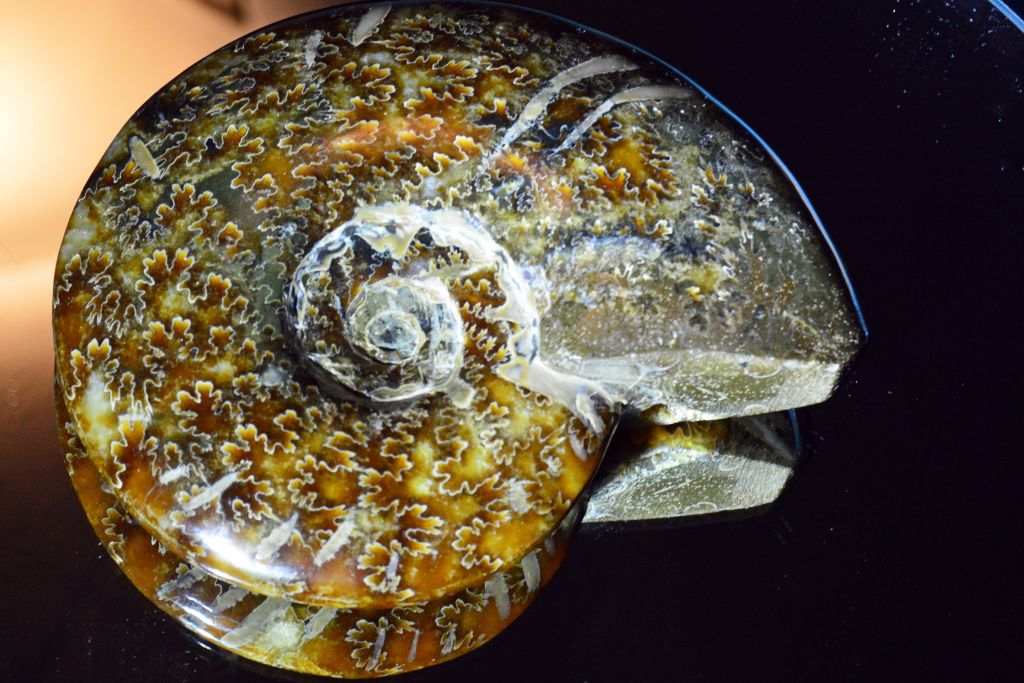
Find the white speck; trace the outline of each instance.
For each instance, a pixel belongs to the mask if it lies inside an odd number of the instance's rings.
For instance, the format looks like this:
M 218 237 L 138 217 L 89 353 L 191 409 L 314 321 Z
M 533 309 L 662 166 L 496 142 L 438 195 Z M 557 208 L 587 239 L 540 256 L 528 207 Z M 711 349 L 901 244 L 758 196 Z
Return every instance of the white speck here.
M 364 58 L 365 63 L 373 64 L 388 65 L 394 63 L 390 53 L 382 51 L 376 51 L 365 53 Z
M 141 138 L 137 136 L 132 136 L 129 140 L 129 148 L 133 160 L 146 174 L 155 179 L 160 177 L 161 173 L 159 166 L 152 154 Z
M 506 499 L 510 508 L 518 515 L 523 515 L 530 511 L 532 507 L 530 500 L 530 496 L 526 488 L 526 482 L 520 479 L 513 479 L 506 485 L 505 492 Z
M 544 542 L 544 546 L 545 550 L 550 556 L 554 556 L 556 552 L 556 548 L 554 540 L 552 536 L 548 536 Z
M 318 48 L 322 41 L 323 35 L 321 31 L 316 31 L 307 39 L 304 45 L 304 57 L 307 68 L 312 67 L 315 60 Z
M 494 599 L 499 616 L 503 621 L 507 619 L 510 613 L 510 603 L 507 584 L 505 580 L 505 576 L 503 572 L 498 572 L 485 582 L 485 593 Z
M 239 626 L 224 635 L 221 641 L 224 646 L 235 649 L 249 644 L 263 633 L 290 608 L 290 601 L 276 598 L 267 598 L 243 619 Z
M 414 629 L 414 636 L 407 659 L 407 662 L 410 663 L 414 660 L 417 652 L 420 633 L 420 629 Z
M 237 587 L 233 587 L 219 596 L 213 604 L 213 612 L 220 613 L 230 608 L 243 599 L 249 593 L 245 589 Z
M 190 513 L 194 512 L 215 500 L 237 480 L 238 472 L 232 472 L 222 477 L 211 485 L 207 487 L 183 505 L 183 509 L 186 513 Z
M 116 432 L 105 426 L 112 411 L 112 407 L 104 388 L 104 374 L 100 371 L 93 371 L 89 376 L 81 406 L 82 413 L 89 425 L 88 435 L 97 443 L 109 443 L 117 438 Z M 106 455 L 106 448 L 99 450 Z
M 294 513 L 288 520 L 277 527 L 261 541 L 256 550 L 255 557 L 257 560 L 264 561 L 268 560 L 274 556 L 289 540 L 296 526 L 298 514 Z
M 338 611 L 337 608 L 321 607 L 315 615 L 306 625 L 302 638 L 303 642 L 310 640 L 318 636 L 336 616 Z
M 459 408 L 468 408 L 471 404 L 476 392 L 474 388 L 468 383 L 456 376 L 452 381 L 448 389 L 448 393 L 454 405 Z
M 537 590 L 540 584 L 541 572 L 537 555 L 538 551 L 535 550 L 523 557 L 521 565 L 528 590 L 532 593 Z
M 378 624 L 378 631 L 371 659 L 367 666 L 367 670 L 373 670 L 378 666 L 382 653 L 387 630 L 386 628 L 380 628 Z
M 431 198 L 436 196 L 439 183 L 438 179 L 433 176 L 429 176 L 425 178 L 424 177 L 421 188 L 422 193 L 425 198 Z
M 314 564 L 318 567 L 331 560 L 337 553 L 348 541 L 355 526 L 353 522 L 347 519 L 339 525 L 320 549 L 317 553 L 314 559 Z
M 399 553 L 396 551 L 392 551 L 388 565 L 386 569 L 386 576 L 388 585 L 392 591 L 397 590 L 399 579 L 397 575 L 399 560 Z
M 353 46 L 357 46 L 363 43 L 372 32 L 383 23 L 391 8 L 390 4 L 372 6 L 361 18 L 354 28 L 350 37 L 350 41 Z
M 188 470 L 188 465 L 181 465 L 161 474 L 159 478 L 159 483 L 165 485 L 181 478 L 187 474 Z
M 281 619 L 271 623 L 260 638 L 259 647 L 272 652 L 292 652 L 301 642 L 302 630 L 298 623 L 292 620 Z
M 271 387 L 278 386 L 283 383 L 286 377 L 285 373 L 276 365 L 270 365 L 260 374 L 260 382 L 265 386 Z

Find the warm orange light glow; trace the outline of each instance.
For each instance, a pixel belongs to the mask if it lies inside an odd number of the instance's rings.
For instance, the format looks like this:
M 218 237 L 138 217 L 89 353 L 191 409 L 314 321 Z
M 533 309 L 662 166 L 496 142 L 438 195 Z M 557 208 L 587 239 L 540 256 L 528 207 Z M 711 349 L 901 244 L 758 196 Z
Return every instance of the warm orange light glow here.
M 0 10 L 0 321 L 0 454 L 32 440 L 29 434 L 46 432 L 48 441 L 54 428 L 49 408 L 53 359 L 50 322 L 53 265 L 71 210 L 88 176 L 121 126 L 148 97 L 192 63 L 244 33 L 286 16 L 332 3 L 303 0 L 247 2 L 248 13 L 241 23 L 195 0 L 91 0 L 87 2 L 4 2 Z

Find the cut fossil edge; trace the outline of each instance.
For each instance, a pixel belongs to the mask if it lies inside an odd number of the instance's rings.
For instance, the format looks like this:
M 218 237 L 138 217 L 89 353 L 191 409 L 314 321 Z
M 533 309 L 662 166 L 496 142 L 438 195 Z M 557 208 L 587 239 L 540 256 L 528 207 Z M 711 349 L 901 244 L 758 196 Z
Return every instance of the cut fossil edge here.
M 612 394 L 621 397 L 626 406 L 625 419 L 632 424 L 670 425 L 681 422 L 705 421 L 772 413 L 820 403 L 831 396 L 844 370 L 844 364 L 820 359 L 800 359 L 712 350 L 667 349 L 641 354 L 585 360 L 574 366 L 568 361 L 561 361 L 574 373 L 596 382 Z
M 801 448 L 795 414 L 788 412 L 707 422 L 694 422 L 665 426 L 655 425 L 621 428 L 612 443 L 587 505 L 584 524 L 679 520 L 683 519 L 702 520 L 715 516 L 763 507 L 777 500 L 799 461 Z

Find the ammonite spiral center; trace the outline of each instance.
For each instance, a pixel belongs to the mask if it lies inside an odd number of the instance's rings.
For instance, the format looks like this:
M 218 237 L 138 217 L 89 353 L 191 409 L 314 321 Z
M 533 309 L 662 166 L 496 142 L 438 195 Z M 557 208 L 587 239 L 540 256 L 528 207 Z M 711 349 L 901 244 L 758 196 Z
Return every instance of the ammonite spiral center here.
M 496 284 L 505 298 L 504 317 L 524 330 L 518 343 L 531 357 L 535 352 L 536 311 L 521 273 L 485 230 L 457 211 L 434 211 L 401 204 L 362 208 L 350 221 L 319 239 L 303 258 L 292 276 L 287 316 L 300 359 L 329 393 L 381 402 L 407 401 L 452 387 L 462 367 L 465 332 L 458 302 L 451 292 L 452 285 L 471 274 L 491 270 L 497 273 Z
M 444 307 L 444 301 L 435 304 L 408 280 L 401 278 L 395 278 L 365 289 L 348 309 L 350 331 L 356 344 L 371 357 L 385 363 L 402 364 L 414 359 L 423 347 L 431 327 L 431 317 L 417 315 L 424 308 L 439 308 Z

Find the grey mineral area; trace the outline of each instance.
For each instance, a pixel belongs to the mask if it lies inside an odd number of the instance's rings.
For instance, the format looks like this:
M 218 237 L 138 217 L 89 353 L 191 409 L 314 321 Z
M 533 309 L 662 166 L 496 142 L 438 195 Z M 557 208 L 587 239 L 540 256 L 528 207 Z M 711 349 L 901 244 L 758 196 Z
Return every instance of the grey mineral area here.
M 774 501 L 781 493 L 798 461 L 796 430 L 787 412 L 770 415 L 738 418 L 711 423 L 686 423 L 670 427 L 650 426 L 620 433 L 609 454 L 606 473 L 597 482 L 584 519 L 585 523 L 642 521 L 700 517 L 761 507 Z

